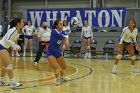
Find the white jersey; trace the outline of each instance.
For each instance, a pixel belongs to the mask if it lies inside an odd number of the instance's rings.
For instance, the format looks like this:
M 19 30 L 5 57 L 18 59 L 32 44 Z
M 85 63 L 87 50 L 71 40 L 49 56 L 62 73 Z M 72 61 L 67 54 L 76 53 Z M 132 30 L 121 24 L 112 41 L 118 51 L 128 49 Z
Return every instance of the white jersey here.
M 81 37 L 84 36 L 85 37 L 89 37 L 93 38 L 93 34 L 91 26 L 85 27 L 86 26 L 82 27 Z
M 71 33 L 70 27 L 68 25 L 67 27 L 63 26 L 63 31 L 65 31 L 67 35 L 63 35 L 67 38 L 69 38 L 69 34 Z
M 41 40 L 41 41 L 45 42 L 50 41 L 51 30 L 48 28 L 45 30 L 44 28 L 40 27 L 38 33 L 37 32 L 39 38 L 40 36 Z
M 24 35 L 27 35 L 32 36 L 34 34 L 35 28 L 32 24 L 32 26 L 25 25 L 27 26 L 24 26 L 23 31 Z
M 0 41 L 0 44 L 5 48 L 10 48 L 8 47 L 17 48 L 18 47 L 17 43 L 16 45 L 14 41 L 16 41 L 18 37 L 18 33 L 15 27 L 12 28 L 8 30 L 10 31 L 7 31 L 7 32 L 4 36 Z
M 122 41 L 129 42 L 137 42 L 136 39 L 138 32 L 138 31 L 135 27 L 132 33 L 129 28 L 130 27 L 125 27 L 123 30 L 122 35 L 121 33 L 121 38 L 119 44 L 122 44 L 124 42 Z

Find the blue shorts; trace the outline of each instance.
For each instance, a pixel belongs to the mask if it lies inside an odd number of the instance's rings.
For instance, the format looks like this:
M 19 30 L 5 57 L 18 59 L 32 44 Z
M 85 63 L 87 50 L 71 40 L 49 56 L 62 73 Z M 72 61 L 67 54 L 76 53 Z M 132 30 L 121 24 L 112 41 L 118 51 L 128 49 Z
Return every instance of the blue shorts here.
M 47 52 L 46 55 L 47 59 L 49 56 L 53 56 L 57 58 L 61 57 L 62 55 L 61 51 L 52 51 L 48 49 L 46 52 Z
M 132 44 L 131 42 L 127 42 L 123 41 L 124 46 L 126 46 Z
M 88 39 L 92 37 L 91 36 L 89 37 L 84 37 L 84 39 Z
M 7 49 L 5 48 L 4 48 L 0 43 L 0 50 Z
M 25 34 L 25 38 L 28 39 L 32 39 L 33 37 L 34 36 L 26 35 Z

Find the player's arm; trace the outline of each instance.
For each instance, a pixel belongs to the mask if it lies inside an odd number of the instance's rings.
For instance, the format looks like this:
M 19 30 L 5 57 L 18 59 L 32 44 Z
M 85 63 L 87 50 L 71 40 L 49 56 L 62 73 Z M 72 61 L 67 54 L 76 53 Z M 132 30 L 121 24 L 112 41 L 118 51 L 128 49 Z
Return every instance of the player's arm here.
M 127 33 L 127 31 L 123 31 L 121 37 L 119 44 L 122 44 L 125 37 L 126 37 Z
M 22 30 L 23 34 L 26 35 L 26 26 L 24 26 Z
M 16 44 L 16 43 L 11 40 L 13 38 L 14 38 L 15 33 L 16 32 L 12 33 L 9 34 L 7 39 L 6 40 L 7 45 L 8 44 L 14 49 L 20 50 L 20 46 Z M 9 32 L 10 32 L 10 31 L 9 30 Z
M 138 44 L 136 38 L 137 40 L 137 31 L 135 35 L 133 38 L 134 43 L 137 50 L 138 49 L 139 50 Z
M 52 30 L 52 34 L 53 34 L 59 38 L 60 40 L 64 40 L 65 39 L 64 35 L 59 32 L 55 30 Z

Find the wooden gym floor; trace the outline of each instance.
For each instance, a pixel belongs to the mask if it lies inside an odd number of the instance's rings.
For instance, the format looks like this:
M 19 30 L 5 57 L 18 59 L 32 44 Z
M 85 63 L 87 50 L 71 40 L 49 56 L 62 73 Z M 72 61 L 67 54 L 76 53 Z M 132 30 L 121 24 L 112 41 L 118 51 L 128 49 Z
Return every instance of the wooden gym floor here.
M 121 60 L 118 66 L 118 74 L 112 74 L 111 72 L 114 60 L 94 59 L 72 59 L 66 58 L 67 68 L 66 72 L 66 76 L 70 78 L 71 80 L 61 85 L 57 86 L 53 83 L 54 76 L 50 67 L 49 66 L 46 58 L 41 58 L 40 62 L 38 67 L 34 67 L 33 64 L 34 57 L 12 57 L 12 61 L 14 62 L 14 74 L 17 80 L 23 83 L 23 86 L 20 87 L 16 89 L 11 89 L 11 87 L 6 87 L 0 86 L 0 93 L 140 93 L 140 74 L 134 74 L 130 72 L 130 61 L 128 60 Z M 136 64 L 137 68 L 140 68 L 140 61 L 138 60 L 137 59 Z M 6 80 L 8 83 L 8 79 L 6 76 Z

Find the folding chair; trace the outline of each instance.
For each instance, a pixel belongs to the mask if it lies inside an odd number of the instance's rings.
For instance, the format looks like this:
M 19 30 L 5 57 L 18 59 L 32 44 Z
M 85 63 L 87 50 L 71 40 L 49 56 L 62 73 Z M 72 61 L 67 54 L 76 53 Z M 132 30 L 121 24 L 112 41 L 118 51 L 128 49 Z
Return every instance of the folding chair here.
M 73 58 L 75 54 L 76 55 L 79 57 L 82 44 L 82 43 L 79 39 L 75 39 L 77 40 L 74 40 L 72 46 L 70 47 L 71 51 L 71 55 Z
M 96 47 L 97 47 L 97 40 L 92 40 L 90 48 L 91 48 L 91 56 L 93 56 L 94 58 L 94 55 L 97 59 Z
M 114 52 L 115 44 L 114 40 L 107 40 L 104 45 L 103 50 L 103 55 L 105 56 L 107 54 L 112 56 L 113 58 L 114 56 Z

